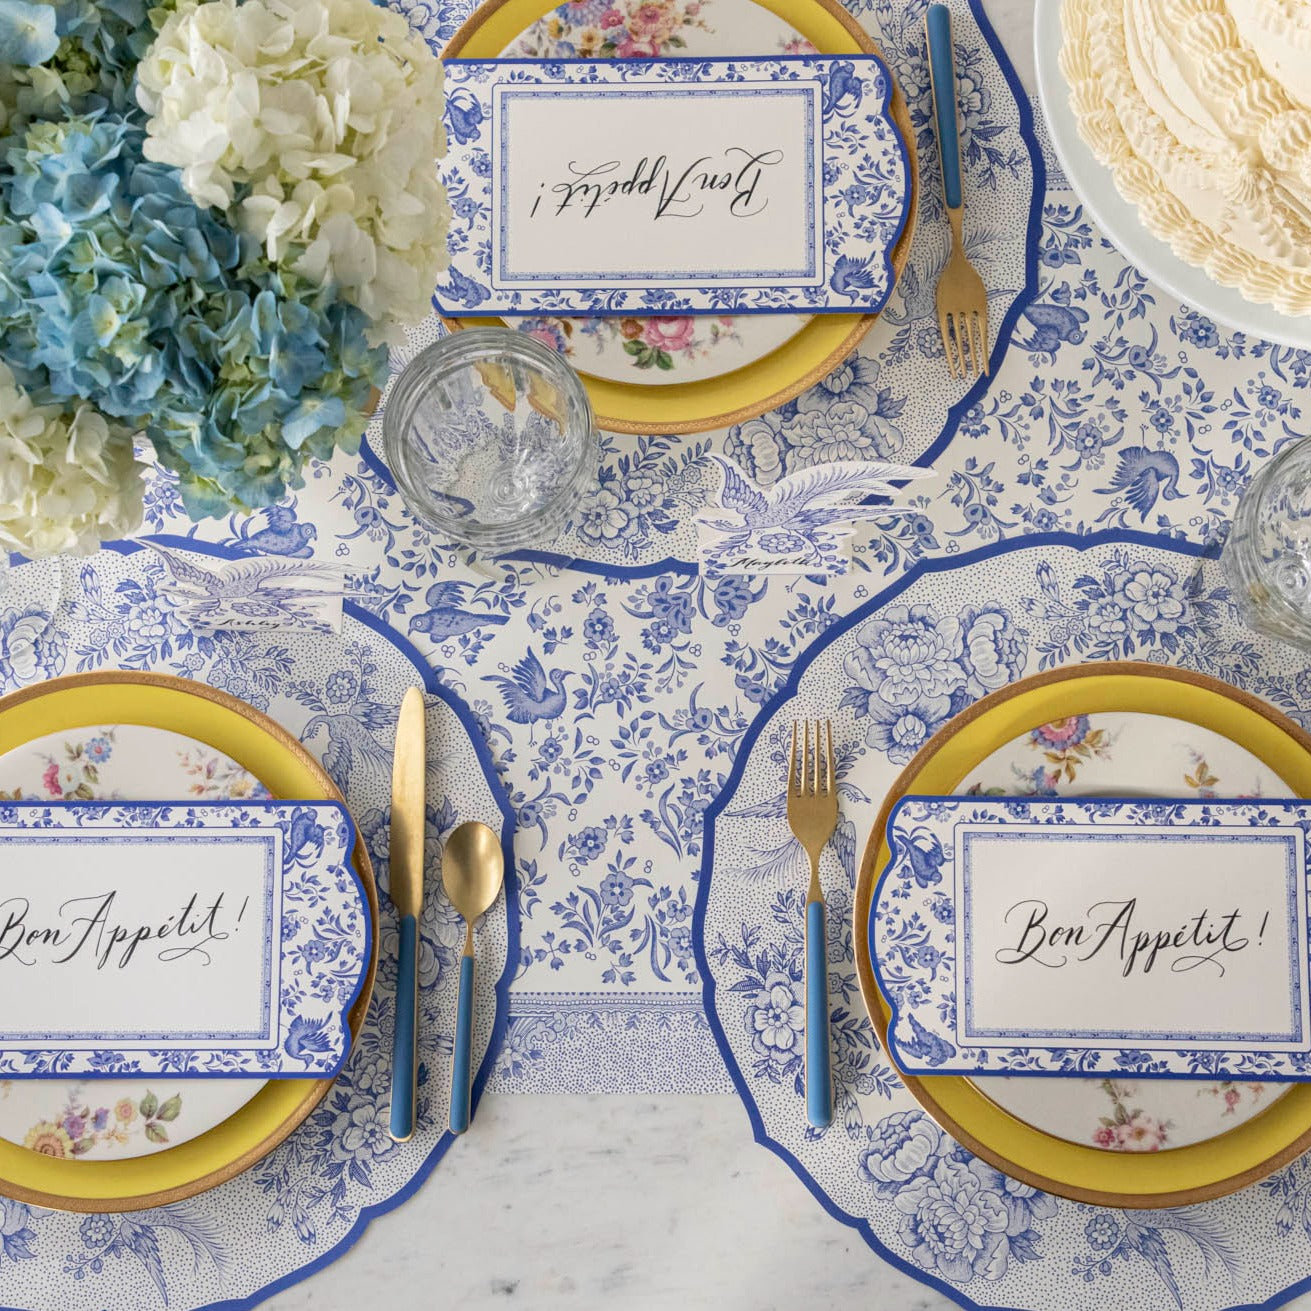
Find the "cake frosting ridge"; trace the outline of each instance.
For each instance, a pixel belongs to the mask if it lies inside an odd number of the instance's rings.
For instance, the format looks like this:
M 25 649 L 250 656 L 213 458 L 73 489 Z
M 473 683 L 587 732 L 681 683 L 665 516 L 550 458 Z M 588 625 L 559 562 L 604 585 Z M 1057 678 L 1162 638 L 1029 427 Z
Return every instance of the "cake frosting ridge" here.
M 1290 315 L 1311 314 L 1311 5 L 1305 0 L 1064 0 L 1061 68 L 1071 88 L 1071 104 L 1081 133 L 1097 157 L 1112 170 L 1119 190 L 1138 207 L 1145 227 L 1168 242 L 1180 258 L 1204 268 L 1219 282 Z

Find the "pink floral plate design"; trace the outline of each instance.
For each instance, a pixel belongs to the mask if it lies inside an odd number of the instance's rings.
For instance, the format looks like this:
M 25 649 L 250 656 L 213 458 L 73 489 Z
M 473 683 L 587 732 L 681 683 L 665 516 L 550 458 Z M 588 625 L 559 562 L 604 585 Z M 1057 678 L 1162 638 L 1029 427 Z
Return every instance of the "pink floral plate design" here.
M 221 1123 L 252 1099 L 265 1083 L 252 1079 L 177 1078 L 0 1080 L 0 1138 L 51 1156 L 90 1160 L 122 1159 L 155 1153 L 192 1139 Z M 253 799 L 269 796 L 267 790 L 238 764 L 199 741 L 165 730 L 140 725 L 109 725 L 48 735 L 0 756 L 0 800 L 155 800 L 189 798 L 200 800 Z
M 751 0 L 570 0 L 531 25 L 501 53 L 508 58 L 598 58 L 693 57 L 815 53 L 815 47 L 767 9 Z M 513 320 L 514 325 L 563 353 L 581 373 L 616 382 L 658 386 L 693 382 L 721 376 L 759 360 L 795 336 L 809 320 L 808 314 L 750 314 L 733 316 L 617 317 L 579 318 L 539 317 Z
M 1170 717 L 1139 713 L 1109 712 L 1075 716 L 1039 727 L 998 749 L 970 773 L 961 789 L 969 794 L 1014 795 L 1197 797 L 1290 797 L 1283 780 L 1243 747 L 1206 728 Z M 1111 1151 L 1159 1151 L 1211 1140 L 1259 1114 L 1287 1091 L 1287 1085 L 1174 1079 L 1059 1079 L 998 1076 L 975 1078 L 973 1084 L 1001 1108 L 1022 1121 L 1058 1138 Z

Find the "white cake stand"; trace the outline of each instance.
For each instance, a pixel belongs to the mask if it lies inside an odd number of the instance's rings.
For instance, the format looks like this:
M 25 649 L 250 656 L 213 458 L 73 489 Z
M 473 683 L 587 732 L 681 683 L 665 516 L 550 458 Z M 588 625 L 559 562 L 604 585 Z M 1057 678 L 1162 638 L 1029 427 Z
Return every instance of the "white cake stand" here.
M 1247 299 L 1237 290 L 1220 285 L 1203 269 L 1185 262 L 1142 224 L 1137 208 L 1119 193 L 1110 170 L 1098 161 L 1081 137 L 1069 101 L 1069 90 L 1058 61 L 1063 39 L 1060 11 L 1063 0 L 1037 0 L 1035 16 L 1035 55 L 1039 96 L 1056 154 L 1069 183 L 1103 234 L 1154 283 L 1221 324 L 1264 339 L 1303 349 L 1311 349 L 1311 316 L 1291 316 Z

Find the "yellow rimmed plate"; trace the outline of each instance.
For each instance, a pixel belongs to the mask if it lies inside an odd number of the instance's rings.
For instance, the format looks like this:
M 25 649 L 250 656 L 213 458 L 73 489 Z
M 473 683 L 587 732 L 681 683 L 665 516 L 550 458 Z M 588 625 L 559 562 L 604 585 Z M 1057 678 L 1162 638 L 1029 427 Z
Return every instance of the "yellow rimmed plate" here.
M 766 355 L 731 372 L 706 379 L 655 387 L 600 378 L 581 371 L 599 426 L 608 431 L 638 434 L 695 433 L 740 423 L 782 405 L 827 376 L 851 354 L 879 316 L 875 315 L 823 314 L 812 316 L 795 335 Z M 486 0 L 460 28 L 442 53 L 443 58 L 495 58 L 531 25 L 557 9 L 560 0 Z M 882 53 L 857 21 L 835 0 L 756 0 L 762 7 L 788 23 L 823 54 Z M 898 278 L 908 258 L 917 214 L 919 182 L 915 139 L 904 97 L 894 78 L 891 114 L 907 150 L 911 196 L 905 225 L 892 253 L 892 264 Z M 504 326 L 497 318 L 445 319 L 450 327 Z M 741 51 L 743 55 L 769 52 Z
M 1036 727 L 1075 715 L 1123 711 L 1166 715 L 1202 726 L 1243 747 L 1283 780 L 1295 797 L 1311 797 L 1311 738 L 1290 720 L 1256 698 L 1203 675 L 1158 665 L 1126 662 L 1056 670 L 1021 681 L 979 701 L 945 726 L 910 762 L 890 789 L 867 844 L 857 884 L 854 914 L 857 966 L 862 994 L 885 1051 L 889 1011 L 875 984 L 866 928 L 878 876 L 887 863 L 886 822 L 894 803 L 908 793 L 949 794 L 994 751 Z M 1311 1148 L 1311 1085 L 1299 1084 L 1258 1116 L 1216 1138 L 1163 1153 L 1113 1153 L 1061 1139 L 1014 1118 L 962 1076 L 902 1077 L 907 1089 L 945 1130 L 971 1151 L 1011 1176 L 1048 1192 L 1099 1205 L 1136 1208 L 1190 1205 L 1227 1194 L 1262 1178 Z
M 171 676 L 132 672 L 100 672 L 57 679 L 0 699 L 0 754 L 48 734 L 110 722 L 168 729 L 204 743 L 227 756 L 263 782 L 275 797 L 345 801 L 327 774 L 299 742 L 266 716 L 221 691 Z M 116 1161 L 56 1159 L 0 1140 L 0 1193 L 31 1204 L 83 1212 L 124 1211 L 167 1205 L 206 1190 L 248 1169 L 279 1144 L 305 1119 L 331 1087 L 331 1080 L 272 1080 L 228 1120 L 194 1139 L 154 1154 Z M 377 956 L 377 894 L 368 854 L 360 842 L 353 855 L 370 904 L 374 936 L 366 980 L 350 1015 L 351 1032 L 356 1036 L 371 997 Z

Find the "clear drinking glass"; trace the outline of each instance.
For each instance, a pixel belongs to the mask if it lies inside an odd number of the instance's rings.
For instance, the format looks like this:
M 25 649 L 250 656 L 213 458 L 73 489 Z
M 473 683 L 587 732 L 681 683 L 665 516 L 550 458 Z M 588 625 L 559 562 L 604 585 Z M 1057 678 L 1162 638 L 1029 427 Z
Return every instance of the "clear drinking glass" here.
M 1256 631 L 1311 649 L 1311 439 L 1304 438 L 1284 449 L 1253 478 L 1238 505 L 1232 530 L 1220 559 L 1235 601 L 1246 623 Z
M 407 506 L 416 517 L 453 540 L 492 551 L 509 551 L 548 540 L 564 527 L 581 491 L 596 479 L 599 456 L 590 402 L 578 375 L 559 354 L 524 333 L 508 328 L 481 328 L 455 332 L 424 350 L 401 372 L 385 405 L 383 430 L 386 458 Z

